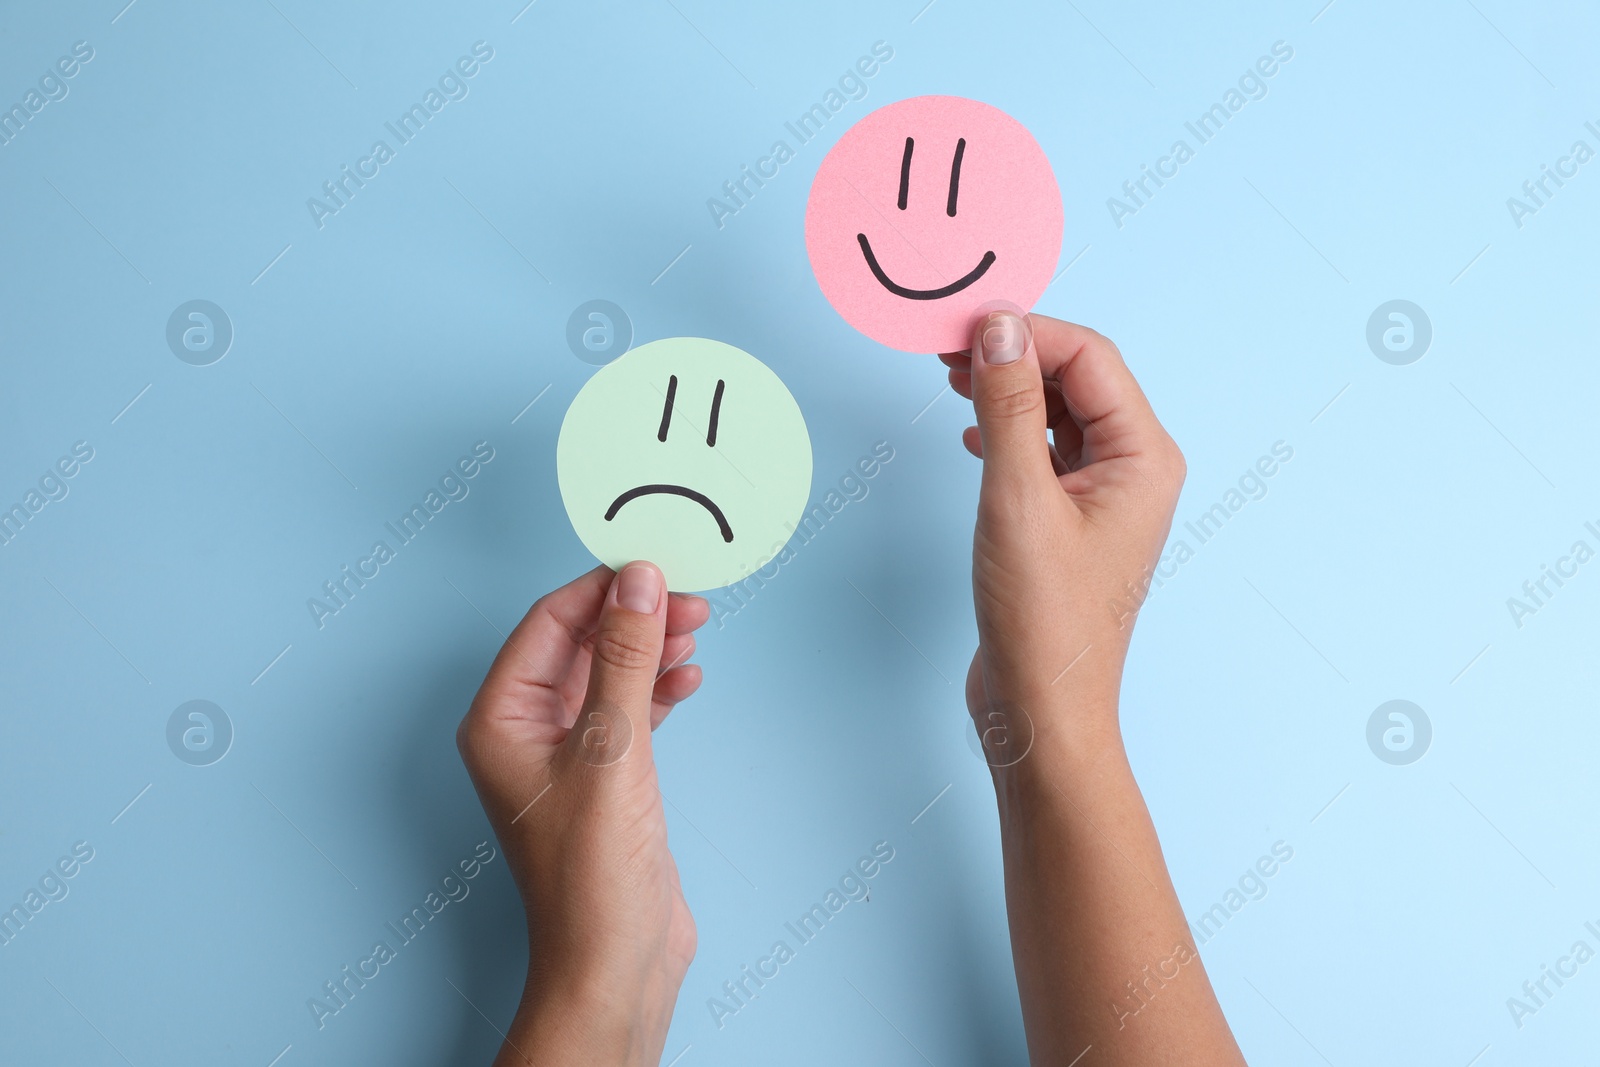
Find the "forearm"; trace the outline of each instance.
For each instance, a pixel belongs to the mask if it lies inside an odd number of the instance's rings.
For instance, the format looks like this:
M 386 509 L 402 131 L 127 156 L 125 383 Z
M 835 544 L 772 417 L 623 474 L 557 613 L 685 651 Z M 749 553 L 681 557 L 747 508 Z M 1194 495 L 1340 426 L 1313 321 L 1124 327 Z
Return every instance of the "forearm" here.
M 1155 830 L 1126 758 L 1113 707 L 1053 707 L 1038 715 L 1033 748 L 1016 765 L 995 771 L 1013 952 L 1032 1063 L 1065 1067 L 1092 1045 L 1095 1063 L 1105 1065 L 1238 1065 L 1243 1063 L 1198 956 L 1165 865 Z

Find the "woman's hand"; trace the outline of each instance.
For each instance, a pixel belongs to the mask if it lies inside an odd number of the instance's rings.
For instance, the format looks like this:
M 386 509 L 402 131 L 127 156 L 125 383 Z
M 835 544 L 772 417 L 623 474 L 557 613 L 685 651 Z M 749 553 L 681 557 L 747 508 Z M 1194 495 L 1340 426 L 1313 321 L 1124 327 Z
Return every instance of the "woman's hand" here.
M 701 683 L 700 668 L 684 664 L 696 648 L 692 633 L 710 614 L 706 600 L 666 594 L 660 572 L 650 563 L 631 563 L 618 574 L 602 566 L 537 601 L 501 650 L 457 733 L 458 746 L 523 897 L 528 923 L 530 970 L 521 1005 L 497 1064 L 546 1063 L 657 1064 L 678 990 L 695 949 L 695 930 L 670 852 L 649 733 Z
M 983 731 L 990 715 L 1011 716 L 1019 706 L 1035 719 L 1071 691 L 1082 716 L 1113 708 L 1133 623 L 1167 534 L 1186 469 L 1181 452 L 1161 425 L 1114 344 L 1088 328 L 1045 317 L 999 313 L 986 317 L 975 331 L 973 354 L 943 355 L 953 389 L 973 401 L 979 424 L 964 431 L 965 446 L 984 461 L 974 541 L 973 585 L 980 644 L 967 679 L 967 700 Z M 996 724 L 1021 730 L 1029 724 L 1006 720 Z M 1070 724 L 1116 727 L 1113 721 Z M 1046 721 L 1038 729 L 1069 723 Z
M 953 388 L 973 400 L 979 426 L 967 430 L 963 441 L 984 462 L 972 559 L 979 646 L 967 679 L 967 698 L 995 776 L 1012 946 L 1031 1060 L 1037 1064 L 1074 1064 L 1090 1053 L 1100 1067 L 1133 1067 L 1156 1063 L 1241 1067 L 1243 1062 L 1201 963 L 1162 857 L 1160 845 L 1123 749 L 1118 720 L 1118 692 L 1131 630 L 1170 524 L 1186 467 L 1113 344 L 1087 328 L 1032 315 L 1032 344 L 1023 318 L 1000 313 L 978 323 L 972 354 L 945 355 Z

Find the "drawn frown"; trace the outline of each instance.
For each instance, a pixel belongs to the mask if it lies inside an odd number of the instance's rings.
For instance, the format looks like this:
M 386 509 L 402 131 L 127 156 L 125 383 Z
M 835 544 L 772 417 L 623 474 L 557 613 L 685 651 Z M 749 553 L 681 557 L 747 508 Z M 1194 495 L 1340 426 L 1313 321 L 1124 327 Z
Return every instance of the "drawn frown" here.
M 673 483 L 651 483 L 634 487 L 619 494 L 606 510 L 603 520 L 611 522 L 623 506 L 630 501 L 657 494 L 677 495 L 697 503 L 707 510 L 715 520 L 723 542 L 733 542 L 734 535 L 722 509 L 708 496 L 690 487 Z M 678 386 L 678 377 L 674 374 L 669 377 L 657 440 L 662 443 L 667 443 Z M 704 441 L 708 447 L 715 447 L 720 410 L 726 384 L 724 380 L 718 378 Z
M 747 577 L 780 552 L 797 524 L 809 498 L 812 456 L 808 432 L 797 404 L 779 378 L 757 359 L 730 345 L 699 338 L 670 338 L 643 345 L 599 369 L 571 402 L 557 442 L 557 472 L 562 498 L 576 533 L 593 554 L 613 569 L 640 558 L 660 565 L 672 590 L 689 591 L 722 587 Z

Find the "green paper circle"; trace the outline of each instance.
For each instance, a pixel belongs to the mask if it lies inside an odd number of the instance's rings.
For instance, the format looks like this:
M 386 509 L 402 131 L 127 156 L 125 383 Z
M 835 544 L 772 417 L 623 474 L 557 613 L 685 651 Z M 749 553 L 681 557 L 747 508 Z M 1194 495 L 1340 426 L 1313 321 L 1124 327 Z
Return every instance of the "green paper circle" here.
M 578 538 L 602 562 L 615 569 L 633 560 L 649 560 L 661 568 L 671 590 L 686 591 L 720 588 L 748 577 L 778 554 L 794 532 L 809 498 L 812 471 L 812 448 L 800 407 L 775 373 L 748 353 L 725 343 L 701 338 L 670 338 L 644 344 L 598 370 L 573 399 L 564 418 L 557 445 L 557 477 L 563 501 Z M 716 409 L 714 444 L 708 444 Z

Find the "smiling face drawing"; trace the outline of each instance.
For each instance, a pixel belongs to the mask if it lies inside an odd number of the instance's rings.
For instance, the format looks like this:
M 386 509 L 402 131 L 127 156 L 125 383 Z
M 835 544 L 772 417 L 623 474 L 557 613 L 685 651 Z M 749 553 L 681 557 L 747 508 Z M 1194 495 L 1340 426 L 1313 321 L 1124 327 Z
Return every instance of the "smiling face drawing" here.
M 812 187 L 806 214 L 806 242 L 815 275 L 827 299 L 852 326 L 892 348 L 924 352 L 954 351 L 968 348 L 974 315 L 985 305 L 1000 302 L 1030 308 L 1049 284 L 1060 250 L 1064 214 L 1055 178 L 1043 151 L 1019 123 L 989 105 L 957 97 L 925 96 L 895 103 L 874 111 L 845 133 L 823 161 Z
M 788 540 L 805 507 L 810 489 L 812 458 L 809 436 L 797 404 L 776 374 L 753 357 L 730 345 L 699 338 L 672 338 L 643 345 L 600 369 L 575 397 L 563 421 L 557 446 L 557 474 L 563 501 L 579 538 L 596 557 L 615 569 L 634 559 L 649 559 L 662 568 L 670 589 L 684 591 L 719 588 L 749 576 L 772 559 Z

